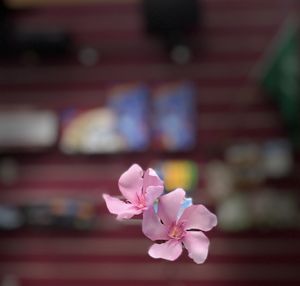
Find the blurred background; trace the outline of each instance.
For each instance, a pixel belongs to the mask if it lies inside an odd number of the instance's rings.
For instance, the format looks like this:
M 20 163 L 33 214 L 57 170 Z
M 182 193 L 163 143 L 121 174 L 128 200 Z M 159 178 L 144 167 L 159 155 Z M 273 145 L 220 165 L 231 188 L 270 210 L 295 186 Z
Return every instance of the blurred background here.
M 0 286 L 35 286 L 156 285 L 248 286 L 253 285 L 300 285 L 300 212 L 299 208 L 300 174 L 300 132 L 299 23 L 300 1 L 274 0 L 70 0 L 1 0 L 0 5 Z M 156 261 L 146 255 L 151 242 L 143 236 L 139 219 L 119 223 L 107 210 L 102 199 L 103 192 L 118 196 L 118 177 L 133 163 L 154 168 L 165 181 L 166 193 L 179 186 L 184 188 L 195 203 L 202 203 L 217 214 L 219 221 L 218 228 L 207 234 L 211 241 L 210 252 L 206 264 L 196 265 L 184 253 L 177 262 Z

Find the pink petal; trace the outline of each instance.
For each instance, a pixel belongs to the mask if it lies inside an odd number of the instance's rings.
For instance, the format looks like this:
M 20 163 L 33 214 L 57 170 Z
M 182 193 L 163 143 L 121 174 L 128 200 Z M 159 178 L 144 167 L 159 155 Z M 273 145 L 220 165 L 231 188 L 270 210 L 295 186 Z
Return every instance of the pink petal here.
M 115 214 L 117 215 L 117 219 L 128 219 L 135 215 L 140 214 L 142 211 L 135 208 L 132 204 L 128 203 L 126 203 L 118 199 L 106 194 L 103 194 L 103 197 L 106 203 L 106 205 L 111 214 Z
M 170 225 L 175 222 L 177 221 L 177 217 L 180 207 L 181 204 L 185 196 L 185 191 L 182 189 L 177 189 L 165 195 L 161 196 L 159 200 L 158 211 L 158 215 L 165 225 Z
M 128 200 L 133 203 L 136 199 L 136 197 L 141 195 L 143 186 L 143 180 L 142 175 L 143 177 L 143 172 L 142 168 L 138 165 L 134 163 L 127 171 L 122 174 L 119 180 L 119 188 L 124 197 Z
M 129 209 L 117 215 L 116 219 L 118 220 L 129 219 L 133 217 L 134 215 L 138 215 L 142 213 L 142 210 L 138 209 L 133 206 L 132 205 Z
M 166 240 L 168 239 L 168 235 L 167 233 L 168 229 L 161 223 L 157 215 L 154 211 L 154 210 L 153 206 L 143 213 L 142 230 L 145 236 L 154 241 L 157 240 Z
M 199 264 L 203 263 L 206 259 L 208 254 L 209 242 L 208 238 L 200 231 L 188 231 L 185 236 L 183 240 L 184 245 L 187 249 L 189 254 L 189 257 L 193 259 L 195 263 Z
M 208 231 L 217 225 L 217 217 L 212 213 L 205 207 L 202 205 L 193 205 L 185 209 L 182 215 L 179 220 L 179 222 L 183 222 L 184 224 L 184 228 L 187 229 L 199 229 L 204 231 Z
M 148 190 L 146 189 L 150 186 L 156 186 L 163 187 L 163 182 L 159 177 L 155 171 L 151 168 L 147 169 L 144 175 L 144 181 L 143 186 L 144 184 L 144 190 Z
M 149 255 L 153 258 L 160 258 L 172 261 L 176 260 L 181 254 L 182 252 L 182 247 L 181 242 L 180 242 L 176 240 L 170 240 L 166 242 L 161 244 L 153 244 L 150 248 L 148 252 Z
M 148 206 L 152 206 L 157 198 L 161 196 L 164 190 L 162 186 L 151 186 L 149 187 L 148 187 L 146 192 L 145 193 L 146 205 Z

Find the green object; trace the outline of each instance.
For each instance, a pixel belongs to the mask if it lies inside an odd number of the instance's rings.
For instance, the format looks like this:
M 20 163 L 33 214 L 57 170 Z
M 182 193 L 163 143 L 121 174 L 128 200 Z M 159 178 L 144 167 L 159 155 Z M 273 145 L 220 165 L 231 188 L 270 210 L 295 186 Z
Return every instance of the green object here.
M 289 21 L 283 28 L 273 48 L 274 48 L 266 68 L 262 82 L 263 86 L 267 90 L 277 103 L 279 107 L 284 121 L 288 129 L 288 133 L 293 145 L 299 148 L 300 146 L 300 75 L 299 77 L 300 68 L 299 51 L 300 51 L 297 25 L 291 21 Z

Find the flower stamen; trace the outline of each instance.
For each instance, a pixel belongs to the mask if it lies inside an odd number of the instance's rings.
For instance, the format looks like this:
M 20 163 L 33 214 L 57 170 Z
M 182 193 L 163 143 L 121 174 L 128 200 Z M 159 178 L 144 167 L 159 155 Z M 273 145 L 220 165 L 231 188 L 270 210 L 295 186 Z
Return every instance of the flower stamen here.
M 146 200 L 144 196 L 142 194 L 141 196 L 137 196 L 136 208 L 137 206 L 138 208 L 143 210 L 147 208 L 146 204 Z
M 173 225 L 170 229 L 169 233 L 168 231 L 168 236 L 171 238 L 178 240 L 182 238 L 183 237 L 185 232 L 181 225 Z

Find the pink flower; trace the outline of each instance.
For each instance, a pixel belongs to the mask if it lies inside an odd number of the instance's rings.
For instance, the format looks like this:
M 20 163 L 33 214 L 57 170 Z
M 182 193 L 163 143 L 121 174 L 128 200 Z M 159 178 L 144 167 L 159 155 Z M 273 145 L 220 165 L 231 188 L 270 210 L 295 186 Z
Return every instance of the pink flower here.
M 134 216 L 142 213 L 150 207 L 152 208 L 154 202 L 163 192 L 163 183 L 154 170 L 150 168 L 144 172 L 140 166 L 136 164 L 134 164 L 125 172 L 121 176 L 119 180 L 119 188 L 126 201 L 123 201 L 115 197 L 113 197 L 107 194 L 103 194 L 103 197 L 106 203 L 108 210 L 112 213 L 117 215 L 117 219 L 128 219 Z
M 192 205 L 185 209 L 180 216 L 180 206 L 184 199 L 185 195 L 185 191 L 182 189 L 177 189 L 163 196 L 159 200 L 157 215 L 152 207 L 150 208 L 144 213 L 142 227 L 143 233 L 149 238 L 154 241 L 161 240 L 166 241 L 159 244 L 153 244 L 148 251 L 149 255 L 154 258 L 160 258 L 172 261 L 176 260 L 181 254 L 183 245 L 188 251 L 190 259 L 191 258 L 198 264 L 203 263 L 207 257 L 209 245 L 209 241 L 202 231 L 207 231 L 213 228 L 217 223 L 217 217 L 202 205 Z

